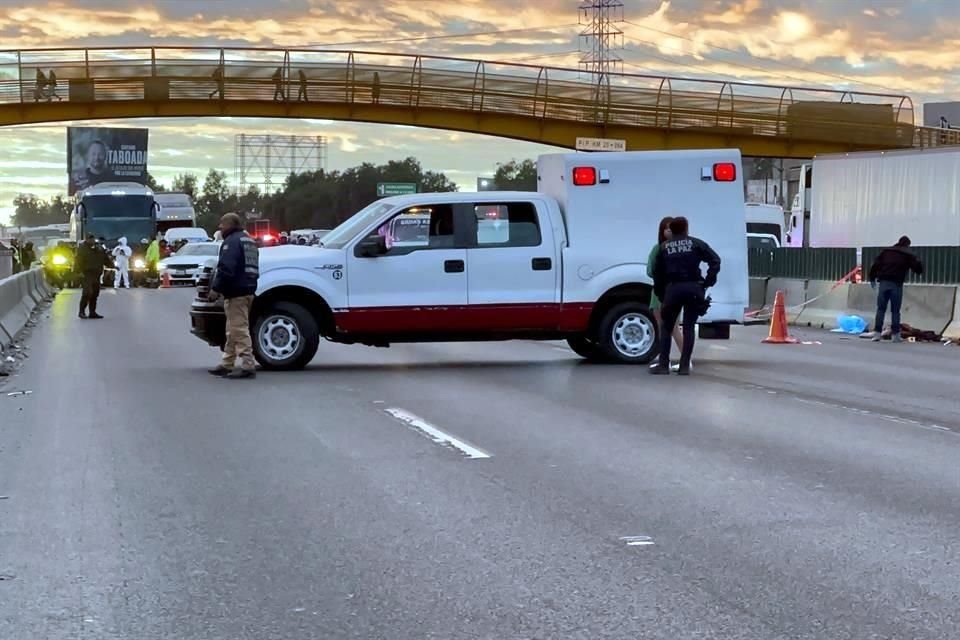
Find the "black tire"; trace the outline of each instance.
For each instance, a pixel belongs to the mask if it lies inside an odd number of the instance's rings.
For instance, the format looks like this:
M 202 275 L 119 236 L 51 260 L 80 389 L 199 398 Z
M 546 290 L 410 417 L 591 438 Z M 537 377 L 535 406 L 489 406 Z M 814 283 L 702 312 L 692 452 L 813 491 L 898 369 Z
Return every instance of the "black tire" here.
M 567 343 L 570 349 L 576 354 L 588 360 L 593 360 L 602 359 L 602 352 L 598 345 L 582 334 L 567 339 Z
M 304 368 L 314 357 L 318 348 L 320 337 L 318 325 L 312 314 L 301 305 L 290 302 L 276 302 L 258 314 L 253 323 L 252 335 L 255 358 L 265 370 L 296 370 Z M 295 340 L 295 344 L 289 352 L 277 349 L 280 346 L 290 347 L 289 342 L 284 343 L 284 338 Z M 270 340 L 279 340 L 271 349 Z M 273 329 L 267 328 L 268 324 L 273 325 Z
M 658 354 L 659 340 L 659 328 L 652 312 L 647 305 L 635 302 L 624 302 L 616 305 L 608 310 L 599 324 L 596 340 L 604 358 L 609 362 L 621 364 L 648 364 Z M 637 347 L 636 351 L 630 348 L 631 343 Z

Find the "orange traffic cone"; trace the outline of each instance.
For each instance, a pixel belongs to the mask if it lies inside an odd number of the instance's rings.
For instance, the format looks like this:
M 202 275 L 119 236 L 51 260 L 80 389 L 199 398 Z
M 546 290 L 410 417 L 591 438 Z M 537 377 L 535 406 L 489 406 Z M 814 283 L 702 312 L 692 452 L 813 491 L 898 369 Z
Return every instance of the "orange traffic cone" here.
M 161 283 L 160 288 L 171 288 L 171 282 L 169 272 L 165 271 L 161 277 Z
M 768 337 L 761 342 L 771 344 L 797 344 L 798 340 L 790 337 L 788 333 L 785 306 L 784 293 L 782 290 L 778 290 L 775 295 L 774 308 Z

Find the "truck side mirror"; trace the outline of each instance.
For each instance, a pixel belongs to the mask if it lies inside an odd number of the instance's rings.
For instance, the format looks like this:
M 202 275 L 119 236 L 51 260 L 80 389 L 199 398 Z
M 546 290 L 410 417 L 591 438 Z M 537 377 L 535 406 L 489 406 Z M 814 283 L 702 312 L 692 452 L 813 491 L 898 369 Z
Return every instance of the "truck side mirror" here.
M 387 253 L 386 241 L 385 237 L 376 234 L 363 239 L 357 246 L 356 255 L 359 257 L 377 257 Z

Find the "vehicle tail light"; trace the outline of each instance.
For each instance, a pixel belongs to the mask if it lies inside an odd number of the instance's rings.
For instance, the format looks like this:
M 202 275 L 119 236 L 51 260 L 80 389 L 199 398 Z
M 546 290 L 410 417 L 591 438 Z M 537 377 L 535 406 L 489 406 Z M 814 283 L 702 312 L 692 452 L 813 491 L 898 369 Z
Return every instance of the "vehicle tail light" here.
M 597 180 L 597 173 L 595 167 L 575 167 L 573 170 L 573 184 L 576 186 L 591 186 L 596 184 Z
M 732 182 L 736 180 L 737 173 L 735 163 L 717 163 L 713 165 L 713 176 L 715 181 L 720 182 Z

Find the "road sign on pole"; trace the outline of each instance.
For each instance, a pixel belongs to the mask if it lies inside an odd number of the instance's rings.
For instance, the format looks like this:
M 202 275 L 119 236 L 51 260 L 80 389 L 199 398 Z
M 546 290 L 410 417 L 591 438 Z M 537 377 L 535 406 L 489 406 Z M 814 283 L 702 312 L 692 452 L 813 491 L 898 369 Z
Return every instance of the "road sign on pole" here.
M 418 192 L 417 185 L 416 183 L 377 183 L 377 197 L 388 197 L 392 196 L 414 194 Z
M 595 151 L 618 152 L 626 151 L 626 141 L 619 139 L 576 137 L 576 150 L 581 151 Z

